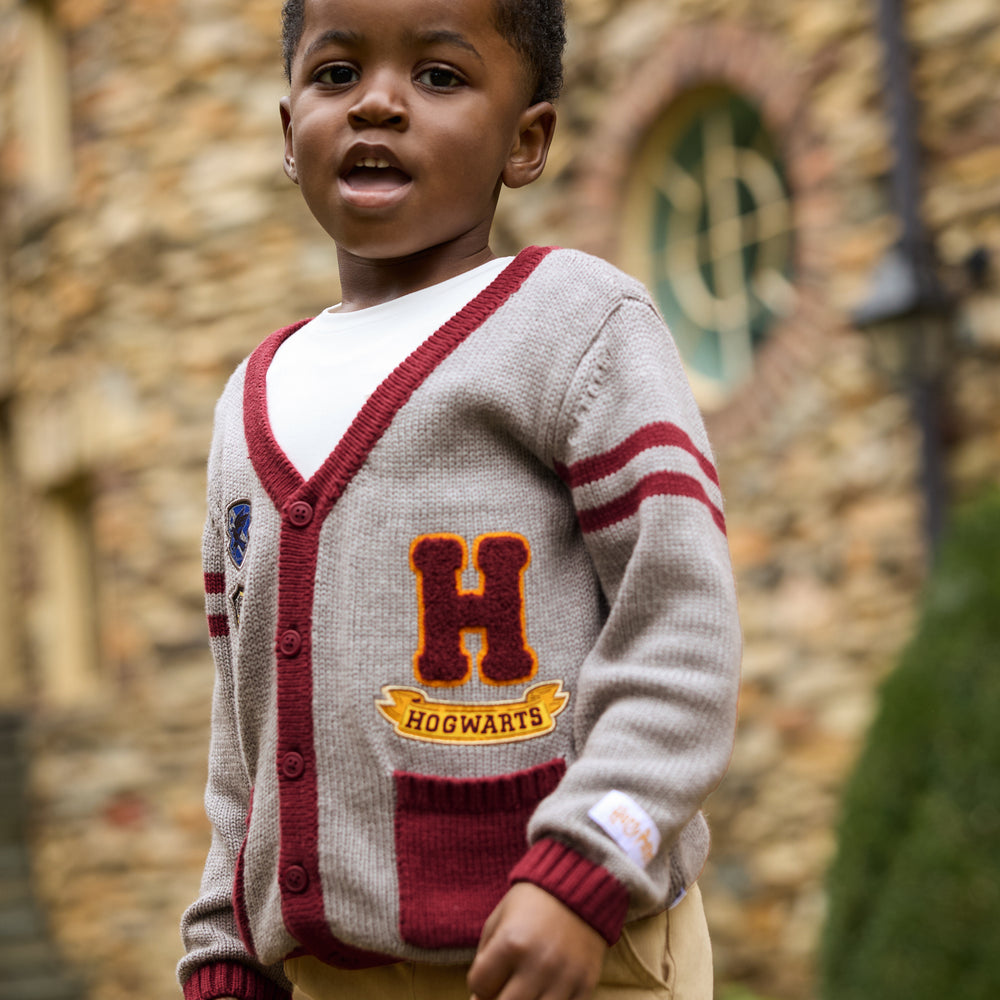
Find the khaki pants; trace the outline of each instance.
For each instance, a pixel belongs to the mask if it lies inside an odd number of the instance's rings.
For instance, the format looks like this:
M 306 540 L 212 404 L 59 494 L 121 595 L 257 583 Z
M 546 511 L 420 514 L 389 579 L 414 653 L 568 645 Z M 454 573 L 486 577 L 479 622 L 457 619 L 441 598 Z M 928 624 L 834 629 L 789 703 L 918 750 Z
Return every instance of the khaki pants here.
M 713 1000 L 713 977 L 711 948 L 699 889 L 696 884 L 673 910 L 626 925 L 620 940 L 608 951 L 593 1000 Z M 286 961 L 285 973 L 296 986 L 296 1000 L 468 1000 L 467 965 L 436 965 L 406 962 L 359 971 L 340 971 L 309 957 Z

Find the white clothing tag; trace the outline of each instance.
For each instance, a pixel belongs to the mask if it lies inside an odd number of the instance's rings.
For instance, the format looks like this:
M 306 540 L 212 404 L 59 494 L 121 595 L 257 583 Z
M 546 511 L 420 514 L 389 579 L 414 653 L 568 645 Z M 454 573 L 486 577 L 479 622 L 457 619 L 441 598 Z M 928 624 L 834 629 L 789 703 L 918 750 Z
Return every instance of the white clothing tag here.
M 651 818 L 640 805 L 623 792 L 613 790 L 608 793 L 588 812 L 588 816 L 603 829 L 634 862 L 643 868 L 653 859 L 660 847 L 661 837 Z

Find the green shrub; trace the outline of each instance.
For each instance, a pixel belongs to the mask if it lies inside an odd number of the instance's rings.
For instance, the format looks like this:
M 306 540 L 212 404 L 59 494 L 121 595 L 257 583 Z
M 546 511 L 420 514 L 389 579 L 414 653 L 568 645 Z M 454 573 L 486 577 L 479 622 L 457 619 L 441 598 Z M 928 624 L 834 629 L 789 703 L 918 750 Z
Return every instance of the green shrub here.
M 717 1000 L 768 1000 L 768 998 L 754 992 L 748 988 L 740 984 L 721 985 Z
M 826 1000 L 992 1000 L 1000 999 L 1000 497 L 992 496 L 956 517 L 928 586 L 919 630 L 881 691 L 881 708 L 845 794 L 838 855 L 829 874 L 830 909 L 821 954 L 822 997 Z

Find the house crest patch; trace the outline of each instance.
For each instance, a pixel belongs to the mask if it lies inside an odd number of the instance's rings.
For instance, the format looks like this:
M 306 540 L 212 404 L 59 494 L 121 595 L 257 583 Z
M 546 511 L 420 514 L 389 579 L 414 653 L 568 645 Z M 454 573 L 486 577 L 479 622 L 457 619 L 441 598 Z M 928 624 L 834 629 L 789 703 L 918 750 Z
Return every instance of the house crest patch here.
M 226 525 L 227 539 L 227 549 L 229 557 L 237 569 L 242 567 L 249 544 L 249 535 L 251 520 L 251 506 L 248 500 L 240 500 L 231 504 L 227 511 Z
M 470 556 L 465 538 L 448 532 L 417 536 L 410 545 L 410 566 L 416 577 L 417 646 L 412 663 L 414 676 L 422 687 L 385 685 L 375 702 L 378 713 L 393 726 L 396 735 L 413 740 L 456 745 L 479 745 L 527 740 L 551 733 L 570 698 L 561 681 L 534 683 L 517 699 L 493 697 L 484 702 L 468 702 L 436 697 L 433 689 L 463 689 L 476 675 L 487 691 L 525 685 L 536 679 L 539 659 L 527 639 L 524 587 L 524 574 L 532 559 L 528 539 L 514 532 L 495 532 L 477 536 L 472 547 L 472 562 L 479 575 L 479 587 L 466 590 L 460 582 Z M 478 655 L 470 655 L 463 638 L 470 633 L 480 636 Z

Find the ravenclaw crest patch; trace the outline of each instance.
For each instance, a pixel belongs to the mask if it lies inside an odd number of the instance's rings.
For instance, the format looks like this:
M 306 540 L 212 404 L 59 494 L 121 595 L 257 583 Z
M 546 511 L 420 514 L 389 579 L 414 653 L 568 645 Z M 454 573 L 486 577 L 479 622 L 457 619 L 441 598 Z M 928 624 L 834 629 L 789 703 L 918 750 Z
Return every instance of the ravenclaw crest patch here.
M 245 500 L 239 500 L 230 505 L 227 511 L 227 546 L 229 556 L 236 568 L 240 568 L 244 562 L 249 542 L 249 534 L 251 519 L 251 507 L 249 502 Z

